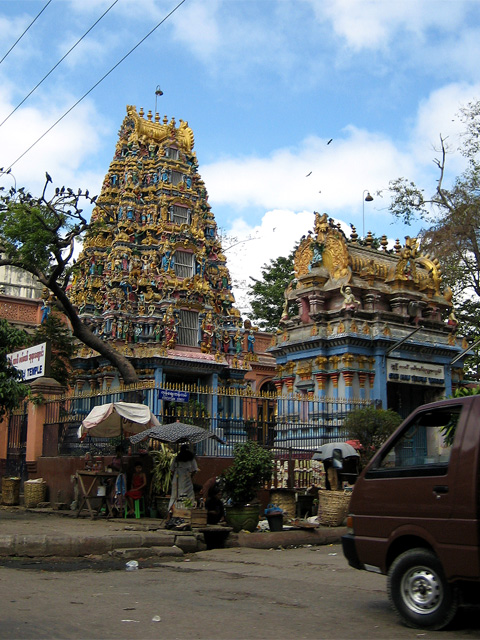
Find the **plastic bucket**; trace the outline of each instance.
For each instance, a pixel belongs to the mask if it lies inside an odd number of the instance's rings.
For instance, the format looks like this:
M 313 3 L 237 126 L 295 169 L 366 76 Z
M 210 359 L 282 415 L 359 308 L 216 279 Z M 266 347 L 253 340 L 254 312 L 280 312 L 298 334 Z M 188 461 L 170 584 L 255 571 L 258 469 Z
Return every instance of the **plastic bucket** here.
M 280 514 L 267 515 L 267 520 L 269 525 L 270 531 L 275 532 L 282 531 L 283 529 L 283 513 L 278 513 Z

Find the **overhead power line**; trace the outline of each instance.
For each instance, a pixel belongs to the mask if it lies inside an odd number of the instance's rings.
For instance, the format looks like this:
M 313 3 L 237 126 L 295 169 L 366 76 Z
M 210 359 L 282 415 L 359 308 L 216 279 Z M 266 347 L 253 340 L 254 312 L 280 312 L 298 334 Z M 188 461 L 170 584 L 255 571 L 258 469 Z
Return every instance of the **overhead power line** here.
M 13 162 L 6 169 L 10 169 L 20 160 L 37 144 L 79 104 L 128 57 L 172 15 L 176 12 L 179 7 L 187 1 L 185 0 L 181 0 L 165 17 L 132 48 L 78 100 L 59 118 L 29 147 Z
M 23 37 L 27 32 L 48 6 L 51 2 L 53 0 L 49 0 L 46 4 L 30 24 L 24 31 L 16 41 L 7 52 L 0 61 L 0 65 L 2 63 L 9 54 Z
M 102 19 L 114 6 L 119 0 L 115 0 L 112 4 L 81 37 L 64 55 L 40 81 L 23 99 L 4 120 L 0 123 L 0 127 L 12 116 L 37 89 L 51 74 L 76 47 L 92 30 Z

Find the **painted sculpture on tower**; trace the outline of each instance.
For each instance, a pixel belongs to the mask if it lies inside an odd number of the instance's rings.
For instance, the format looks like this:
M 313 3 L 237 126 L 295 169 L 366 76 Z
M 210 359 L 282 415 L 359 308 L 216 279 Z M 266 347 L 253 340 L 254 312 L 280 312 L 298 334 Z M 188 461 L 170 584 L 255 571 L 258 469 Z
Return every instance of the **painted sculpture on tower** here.
M 104 340 L 131 346 L 132 350 L 144 346 L 173 350 L 179 345 L 200 350 L 205 353 L 223 352 L 224 338 L 215 341 L 215 335 L 234 337 L 239 329 L 241 320 L 231 292 L 231 282 L 204 183 L 199 174 L 192 130 L 186 121 L 163 120 L 130 106 L 120 129 L 115 152 L 92 215 L 92 227 L 85 240 L 83 252 L 78 259 L 69 297 L 82 316 Z

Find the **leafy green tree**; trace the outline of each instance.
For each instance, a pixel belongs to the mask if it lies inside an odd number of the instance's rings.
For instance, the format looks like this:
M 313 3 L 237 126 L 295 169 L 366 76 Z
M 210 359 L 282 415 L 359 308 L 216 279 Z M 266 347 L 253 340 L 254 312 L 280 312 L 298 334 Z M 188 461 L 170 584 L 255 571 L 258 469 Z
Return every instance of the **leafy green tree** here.
M 26 333 L 12 326 L 5 319 L 0 319 L 0 419 L 8 412 L 17 408 L 28 393 L 28 388 L 22 381 L 22 374 L 10 364 L 6 357 L 8 353 L 11 353 L 24 347 L 28 342 L 28 337 Z
M 423 251 L 430 253 L 441 261 L 444 281 L 451 289 L 460 331 L 470 342 L 480 337 L 480 319 L 478 313 L 478 305 L 480 301 L 480 101 L 470 103 L 461 109 L 459 115 L 464 127 L 460 151 L 467 160 L 467 169 L 447 186 L 446 163 L 449 150 L 446 139 L 440 135 L 440 146 L 434 162 L 438 169 L 437 187 L 431 196 L 426 196 L 424 190 L 405 178 L 398 178 L 390 182 L 389 191 L 392 197 L 389 209 L 392 214 L 407 224 L 420 220 L 425 225 L 419 234 Z M 475 362 L 470 361 L 470 365 L 477 366 Z
M 51 357 L 50 376 L 56 380 L 65 387 L 69 386 L 73 380 L 73 374 L 70 361 L 75 354 L 76 346 L 70 330 L 63 320 L 54 314 L 50 314 L 46 320 L 39 326 L 31 338 L 30 344 L 35 345 L 49 340 L 51 347 Z
M 249 286 L 248 293 L 253 313 L 252 320 L 262 329 L 269 331 L 274 331 L 278 328 L 284 307 L 285 303 L 285 291 L 289 283 L 295 278 L 294 267 L 294 248 L 288 257 L 280 257 L 274 260 L 270 260 L 269 264 L 262 265 L 262 280 L 251 278 L 254 282 Z
M 401 416 L 391 409 L 385 410 L 372 407 L 367 407 L 349 412 L 345 419 L 343 427 L 346 440 L 358 440 L 363 447 L 359 450 L 362 465 L 364 465 L 400 424 L 402 420 Z
M 75 193 L 69 188 L 56 188 L 53 195 L 46 195 L 52 179 L 47 172 L 46 180 L 41 197 L 35 198 L 23 188 L 17 190 L 13 188 L 7 193 L 1 187 L 0 204 L 0 250 L 3 255 L 0 259 L 0 265 L 8 265 L 20 268 L 32 274 L 56 297 L 56 303 L 70 320 L 74 336 L 106 358 L 120 373 L 125 384 L 131 384 L 139 381 L 134 368 L 127 358 L 113 348 L 110 344 L 96 336 L 80 318 L 76 309 L 68 298 L 67 291 L 74 266 L 72 260 L 75 244 L 90 229 L 100 228 L 101 222 L 89 223 L 80 207 L 82 201 L 92 204 L 96 204 L 96 196 L 91 198 L 88 191 Z

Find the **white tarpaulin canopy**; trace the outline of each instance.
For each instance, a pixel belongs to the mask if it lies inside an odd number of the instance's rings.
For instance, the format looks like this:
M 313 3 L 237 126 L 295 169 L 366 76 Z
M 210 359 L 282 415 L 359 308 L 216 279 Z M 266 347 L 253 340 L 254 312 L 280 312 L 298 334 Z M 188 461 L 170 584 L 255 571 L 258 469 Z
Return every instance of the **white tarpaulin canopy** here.
M 94 437 L 103 437 L 107 438 L 138 433 L 150 427 L 159 426 L 159 422 L 148 406 L 139 403 L 119 402 L 104 404 L 93 408 L 83 421 L 78 431 L 78 436 L 81 438 L 86 435 L 90 435 Z

